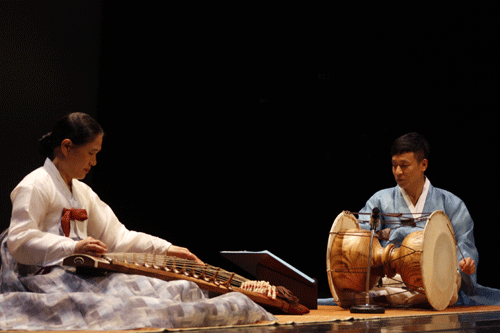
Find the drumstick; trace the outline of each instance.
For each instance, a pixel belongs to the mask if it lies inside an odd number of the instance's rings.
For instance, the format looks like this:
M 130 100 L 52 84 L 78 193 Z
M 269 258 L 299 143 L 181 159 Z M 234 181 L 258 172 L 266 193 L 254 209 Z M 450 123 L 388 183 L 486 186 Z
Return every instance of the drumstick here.
M 455 237 L 453 237 L 453 238 L 458 249 L 461 255 L 463 261 L 465 259 L 464 255 Z M 446 224 L 448 228 L 449 229 L 451 234 L 454 236 L 454 233 L 450 228 L 449 224 Z
M 476 287 L 474 283 L 469 275 L 459 270 L 462 280 L 462 289 L 466 295 L 471 296 L 477 295 Z M 455 241 L 455 243 L 461 255 L 463 261 L 464 259 L 465 261 L 465 257 L 455 237 L 453 237 Z M 450 227 L 447 223 L 447 227 L 454 236 L 454 234 L 450 228 Z

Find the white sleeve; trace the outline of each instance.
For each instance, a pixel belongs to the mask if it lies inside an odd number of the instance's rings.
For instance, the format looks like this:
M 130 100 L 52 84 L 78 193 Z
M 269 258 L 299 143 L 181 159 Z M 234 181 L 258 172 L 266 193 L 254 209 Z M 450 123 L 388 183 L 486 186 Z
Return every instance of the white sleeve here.
M 36 187 L 29 185 L 27 186 L 19 186 L 12 192 L 11 197 L 13 207 L 11 221 L 8 234 L 7 243 L 9 250 L 16 262 L 27 265 L 44 265 L 56 262 L 73 253 L 76 242 L 70 238 L 42 231 L 40 227 L 47 213 L 48 208 L 50 204 L 50 199 L 47 193 L 43 193 Z
M 110 207 L 105 203 L 92 191 L 93 196 L 88 214 L 88 235 L 100 240 L 107 246 L 109 252 L 128 252 L 151 253 L 158 253 L 156 254 L 166 253 L 171 243 L 158 237 L 143 233 L 128 230 L 118 219 Z

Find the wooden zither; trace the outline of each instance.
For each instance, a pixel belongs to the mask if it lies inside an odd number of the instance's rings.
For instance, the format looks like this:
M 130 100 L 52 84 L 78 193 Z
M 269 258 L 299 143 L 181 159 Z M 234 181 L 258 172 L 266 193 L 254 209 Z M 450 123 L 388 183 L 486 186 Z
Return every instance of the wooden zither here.
M 309 313 L 309 309 L 299 303 L 298 298 L 285 288 L 273 286 L 265 281 L 252 281 L 234 273 L 209 265 L 200 265 L 190 260 L 164 255 L 141 253 L 109 253 L 101 258 L 80 254 L 74 254 L 64 259 L 63 265 L 75 267 L 79 269 L 87 269 L 143 275 L 168 281 L 182 279 L 196 283 L 199 287 L 216 294 L 222 294 L 234 291 L 242 293 L 257 303 L 266 307 L 278 309 L 289 314 L 304 314 Z

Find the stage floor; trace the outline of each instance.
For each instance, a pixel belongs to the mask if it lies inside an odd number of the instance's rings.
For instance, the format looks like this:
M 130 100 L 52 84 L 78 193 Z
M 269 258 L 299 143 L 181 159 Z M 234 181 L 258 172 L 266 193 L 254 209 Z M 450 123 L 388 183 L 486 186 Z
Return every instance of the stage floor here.
M 224 329 L 219 329 L 214 332 L 221 333 L 294 333 L 311 332 L 316 333 L 349 332 L 458 332 L 500 332 L 500 310 L 499 312 L 477 313 L 471 313 L 456 315 L 449 314 L 436 316 L 428 315 L 430 316 L 391 318 L 344 321 L 314 324 L 267 326 Z
M 455 310 L 454 312 L 451 307 L 443 312 L 439 312 L 431 310 L 415 311 L 415 315 L 405 310 L 391 310 L 386 313 L 387 317 L 378 317 L 325 322 L 321 323 L 301 323 L 297 322 L 287 325 L 283 324 L 287 316 L 279 316 L 280 324 L 272 326 L 265 326 L 218 329 L 213 332 L 220 333 L 273 333 L 318 332 L 316 333 L 331 332 L 500 332 L 500 307 L 475 307 L 470 311 L 471 307 Z M 396 311 L 401 311 L 403 316 L 394 316 Z M 350 313 L 346 310 L 346 314 Z

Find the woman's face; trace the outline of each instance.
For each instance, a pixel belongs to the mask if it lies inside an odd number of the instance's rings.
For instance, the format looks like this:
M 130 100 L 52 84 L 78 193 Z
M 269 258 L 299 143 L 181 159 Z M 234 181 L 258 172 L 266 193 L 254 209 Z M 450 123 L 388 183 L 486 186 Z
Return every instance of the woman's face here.
M 73 145 L 72 143 L 68 144 L 67 151 L 67 156 L 64 171 L 69 178 L 74 178 L 79 180 L 84 179 L 89 172 L 90 172 L 91 168 L 97 164 L 96 157 L 97 153 L 101 150 L 103 138 L 103 135 L 99 133 L 93 141 L 84 145 Z

